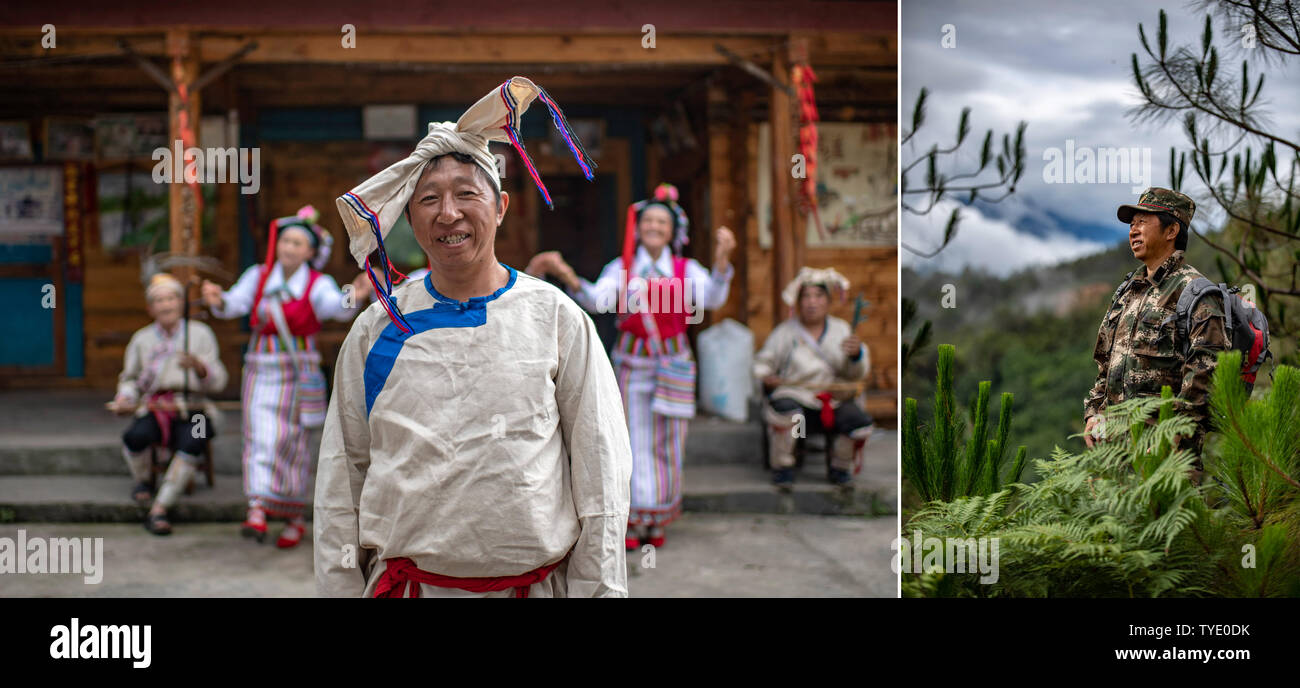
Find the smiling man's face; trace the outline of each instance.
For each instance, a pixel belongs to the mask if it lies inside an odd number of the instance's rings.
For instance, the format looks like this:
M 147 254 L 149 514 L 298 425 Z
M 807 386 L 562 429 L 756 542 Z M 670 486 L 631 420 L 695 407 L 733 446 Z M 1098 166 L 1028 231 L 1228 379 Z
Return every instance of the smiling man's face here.
M 497 204 L 493 188 L 474 163 L 463 163 L 447 155 L 428 164 L 417 183 L 409 207 L 409 218 L 415 238 L 430 260 L 432 269 L 459 269 L 485 263 L 495 263 L 494 243 L 496 230 L 504 216 L 509 198 L 505 192 L 501 192 L 501 203 Z
M 1173 251 L 1174 241 L 1179 231 L 1179 223 L 1172 223 L 1167 228 L 1161 229 L 1159 218 L 1156 214 L 1136 212 L 1131 216 L 1129 237 L 1131 249 L 1136 259 L 1148 263 L 1154 259 L 1164 260 Z

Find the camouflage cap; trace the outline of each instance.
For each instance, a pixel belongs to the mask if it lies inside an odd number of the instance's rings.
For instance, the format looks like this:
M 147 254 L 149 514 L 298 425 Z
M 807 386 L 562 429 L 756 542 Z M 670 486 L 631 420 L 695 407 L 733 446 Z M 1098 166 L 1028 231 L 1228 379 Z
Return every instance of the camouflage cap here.
M 1138 212 L 1153 213 L 1166 212 L 1178 219 L 1182 225 L 1182 230 L 1187 230 L 1190 226 L 1190 222 L 1195 212 L 1195 203 L 1190 197 L 1179 192 L 1163 188 L 1154 187 L 1144 190 L 1136 204 L 1126 204 L 1118 207 L 1117 216 L 1120 221 L 1126 224 L 1130 223 L 1134 214 Z

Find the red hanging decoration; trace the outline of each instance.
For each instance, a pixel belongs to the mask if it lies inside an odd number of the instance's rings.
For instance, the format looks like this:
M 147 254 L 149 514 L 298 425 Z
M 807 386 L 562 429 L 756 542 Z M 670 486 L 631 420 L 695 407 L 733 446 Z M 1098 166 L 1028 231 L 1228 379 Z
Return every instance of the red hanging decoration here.
M 816 188 L 816 181 L 818 138 L 816 123 L 819 119 L 813 87 L 816 77 L 810 65 L 802 63 L 794 65 L 792 77 L 799 103 L 799 150 L 805 162 L 805 175 L 799 186 L 801 210 L 805 213 L 811 212 L 818 232 L 819 238 L 824 241 L 826 236 L 818 211 Z

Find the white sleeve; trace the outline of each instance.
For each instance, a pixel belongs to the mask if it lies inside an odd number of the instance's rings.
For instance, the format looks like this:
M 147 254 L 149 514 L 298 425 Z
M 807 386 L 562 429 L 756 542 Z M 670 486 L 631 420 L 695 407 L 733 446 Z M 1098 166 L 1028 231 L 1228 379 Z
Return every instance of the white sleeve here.
M 359 513 L 360 497 L 369 466 L 370 435 L 366 411 L 364 384 L 364 361 L 369 349 L 369 339 L 364 322 L 354 324 L 340 349 L 336 365 L 333 392 L 329 404 L 320 445 L 314 501 L 314 564 L 318 596 L 331 597 L 361 597 L 364 590 L 372 552 L 361 548 L 359 537 Z
M 224 307 L 211 309 L 214 316 L 223 319 L 231 319 L 241 317 L 248 314 L 251 310 L 260 276 L 260 264 L 255 264 L 247 269 L 230 289 L 223 292 Z
M 621 282 L 620 275 L 622 264 L 621 258 L 616 258 L 605 266 L 594 284 L 580 277 L 581 287 L 577 290 L 566 290 L 575 301 L 587 311 L 595 313 L 608 313 L 615 312 L 617 303 L 618 294 Z
M 123 369 L 119 376 L 119 382 L 116 394 L 116 398 L 129 400 L 133 403 L 139 400 L 139 390 L 137 382 L 143 366 L 139 343 L 140 333 L 138 330 L 132 337 L 128 344 L 125 352 Z
M 592 321 L 585 313 L 562 307 L 558 314 L 562 321 L 557 331 L 560 341 L 560 359 L 555 378 L 555 394 L 564 441 L 569 453 L 572 495 L 581 530 L 567 565 L 568 597 L 624 597 L 628 596 L 625 539 L 630 502 L 631 449 L 621 396 L 613 371 Z
M 788 354 L 786 330 L 785 324 L 781 323 L 770 333 L 760 350 L 754 355 L 753 364 L 753 375 L 758 381 L 768 376 L 777 374 L 779 367 Z
M 228 380 L 228 373 L 221 359 L 219 345 L 214 332 L 206 324 L 196 323 L 193 332 L 194 338 L 192 351 L 204 364 L 207 369 L 208 375 L 202 381 L 202 386 L 206 392 L 213 394 L 221 392 L 226 387 Z
M 346 321 L 351 319 L 364 309 L 353 301 L 351 307 L 346 304 L 345 300 L 348 295 L 344 293 L 333 278 L 326 274 L 321 274 L 314 283 L 309 297 L 310 302 L 318 320 L 323 321 L 328 319 Z
M 705 268 L 697 261 L 689 258 L 686 268 L 686 276 L 694 295 L 694 302 L 700 309 L 713 310 L 721 307 L 728 301 L 730 282 L 734 274 L 734 265 L 729 263 L 726 272 L 710 271 Z

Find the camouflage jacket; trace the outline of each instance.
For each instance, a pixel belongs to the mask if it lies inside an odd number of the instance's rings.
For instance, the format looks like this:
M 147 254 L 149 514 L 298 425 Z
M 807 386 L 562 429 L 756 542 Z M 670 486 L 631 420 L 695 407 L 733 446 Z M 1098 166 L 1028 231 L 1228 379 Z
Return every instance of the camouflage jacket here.
M 1198 430 L 1189 441 L 1198 453 L 1209 427 L 1208 388 L 1218 353 L 1232 346 L 1226 330 L 1222 299 L 1217 295 L 1203 297 L 1192 310 L 1187 337 L 1190 343 L 1184 360 L 1174 320 L 1177 301 L 1185 285 L 1202 274 L 1184 262 L 1184 252 L 1178 249 L 1149 276 L 1146 266 L 1139 268 L 1127 290 L 1107 311 L 1099 328 L 1093 355 L 1099 369 L 1096 382 L 1085 400 L 1085 419 L 1103 412 L 1107 405 L 1140 396 L 1159 395 L 1162 386 L 1167 385 L 1184 401 L 1175 404 L 1175 411 L 1189 415 L 1197 424 Z

